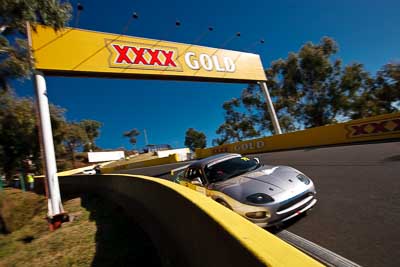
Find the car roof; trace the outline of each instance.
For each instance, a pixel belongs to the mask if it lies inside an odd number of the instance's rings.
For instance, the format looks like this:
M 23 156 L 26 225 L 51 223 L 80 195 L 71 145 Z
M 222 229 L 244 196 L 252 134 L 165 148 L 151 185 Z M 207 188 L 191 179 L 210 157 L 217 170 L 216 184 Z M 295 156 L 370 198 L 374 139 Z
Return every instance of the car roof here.
M 200 168 L 204 167 L 206 165 L 215 161 L 219 161 L 224 159 L 225 158 L 231 158 L 237 156 L 237 157 L 241 157 L 241 155 L 236 153 L 222 153 L 224 154 L 219 154 L 215 155 L 202 159 L 196 161 L 189 165 L 189 167 L 193 167 Z

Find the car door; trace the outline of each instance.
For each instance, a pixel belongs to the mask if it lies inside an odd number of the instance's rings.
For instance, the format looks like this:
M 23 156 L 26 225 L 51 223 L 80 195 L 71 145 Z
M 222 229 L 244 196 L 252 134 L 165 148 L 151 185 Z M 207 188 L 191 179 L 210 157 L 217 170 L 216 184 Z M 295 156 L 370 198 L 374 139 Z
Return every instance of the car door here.
M 186 171 L 184 175 L 184 179 L 181 180 L 180 183 L 185 186 L 190 188 L 205 195 L 207 194 L 206 187 L 205 189 L 206 182 L 200 168 L 193 167 L 189 167 Z M 201 183 L 197 183 L 200 179 Z

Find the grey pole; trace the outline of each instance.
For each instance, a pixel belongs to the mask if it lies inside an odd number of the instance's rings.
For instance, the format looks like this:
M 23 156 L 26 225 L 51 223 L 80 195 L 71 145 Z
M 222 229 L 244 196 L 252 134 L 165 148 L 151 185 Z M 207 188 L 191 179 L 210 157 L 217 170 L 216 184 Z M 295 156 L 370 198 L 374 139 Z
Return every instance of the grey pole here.
M 148 145 L 148 141 L 146 129 L 144 129 L 144 135 L 145 141 L 145 145 Z
M 274 129 L 276 135 L 278 134 L 282 134 L 282 133 L 279 122 L 277 118 L 273 104 L 269 93 L 267 85 L 265 81 L 261 81 L 257 84 L 259 84 L 261 89 L 265 96 L 266 100 L 267 107 L 271 118 Z
M 41 135 L 44 154 L 45 167 L 45 171 L 48 187 L 48 192 L 49 194 L 48 199 L 48 216 L 51 218 L 64 212 L 61 200 L 57 171 L 55 153 L 54 148 L 52 131 L 49 108 L 45 79 L 42 73 L 36 71 L 35 76 L 35 82 L 38 111 L 39 114 Z

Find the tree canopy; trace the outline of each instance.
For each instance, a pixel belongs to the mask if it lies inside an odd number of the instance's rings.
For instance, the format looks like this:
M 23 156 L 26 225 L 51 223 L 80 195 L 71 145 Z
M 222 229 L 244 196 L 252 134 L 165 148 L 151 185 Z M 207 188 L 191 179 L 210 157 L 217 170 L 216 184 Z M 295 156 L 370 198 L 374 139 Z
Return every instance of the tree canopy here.
M 0 89 L 3 89 L 0 93 L 0 167 L 8 176 L 18 169 L 22 168 L 22 162 L 27 159 L 33 159 L 38 171 L 41 167 L 40 158 L 41 160 L 37 125 L 35 117 L 35 106 L 31 98 L 20 98 L 16 96 L 9 84 L 10 80 L 29 78 L 31 71 L 31 60 L 27 43 L 26 28 L 28 21 L 34 28 L 37 23 L 52 27 L 56 30 L 66 26 L 71 16 L 72 8 L 68 1 L 48 0 L 23 0 L 3 0 L 0 4 Z M 65 120 L 64 115 L 65 110 L 50 104 L 50 113 L 53 132 L 54 143 L 57 156 L 64 155 L 67 151 L 67 138 L 71 138 L 72 125 Z M 89 133 L 93 144 L 97 135 L 95 130 L 93 134 Z
M 197 148 L 205 148 L 206 146 L 206 135 L 202 132 L 196 130 L 192 128 L 188 128 L 185 135 L 185 140 L 184 144 L 193 151 Z
M 129 138 L 129 142 L 134 146 L 136 145 L 137 141 L 136 137 L 141 134 L 140 133 L 139 130 L 138 130 L 135 128 L 132 129 L 123 133 L 123 136 Z
M 8 180 L 14 172 L 27 168 L 22 163 L 29 159 L 34 163 L 35 171 L 40 173 L 42 165 L 41 160 L 40 143 L 38 133 L 38 127 L 35 114 L 36 110 L 35 104 L 33 98 L 19 97 L 11 90 L 6 91 L 0 91 L 0 168 L 6 175 Z M 99 135 L 99 130 L 102 123 L 91 120 L 83 120 L 79 122 L 68 122 L 65 118 L 65 109 L 54 105 L 50 104 L 50 113 L 55 151 L 58 159 L 67 158 L 74 164 L 75 158 L 75 153 L 82 150 L 88 143 L 90 139 L 94 145 L 96 139 Z M 91 124 L 96 131 L 89 131 L 84 127 Z M 69 165 L 63 166 L 59 163 L 58 168 L 61 170 Z
M 100 129 L 102 125 L 103 124 L 99 122 L 94 120 L 90 120 L 86 119 L 87 120 L 82 120 L 80 123 L 80 127 L 85 131 L 87 138 L 87 142 L 84 146 L 84 151 L 92 151 L 96 150 L 97 147 L 95 143 L 95 139 L 99 136 L 100 132 L 99 129 Z
M 22 1 L 18 0 L 2 0 L 0 4 L 0 88 L 5 89 L 9 89 L 9 80 L 20 78 L 28 78 L 31 73 L 29 53 L 26 37 L 26 21 L 33 25 L 40 23 L 52 27 L 57 30 L 65 26 L 70 19 L 72 10 L 71 6 L 67 1 L 47 0 L 26 0 Z
M 332 38 L 324 37 L 318 44 L 308 43 L 301 47 L 299 51 L 290 53 L 287 58 L 274 61 L 265 72 L 268 79 L 267 83 L 281 127 L 284 132 L 330 124 L 346 119 L 354 119 L 393 112 L 399 110 L 400 90 L 400 63 L 389 63 L 382 67 L 374 77 L 365 71 L 362 64 L 354 63 L 344 66 L 342 62 L 336 55 L 339 49 L 338 45 Z M 243 90 L 241 96 L 225 102 L 222 106 L 225 112 L 225 122 L 215 131 L 220 137 L 212 141 L 215 145 L 255 137 L 272 130 L 272 125 L 263 95 L 257 85 L 251 84 Z
M 32 98 L 22 98 L 18 97 L 11 91 L 2 91 L 0 94 L 0 168 L 6 173 L 7 179 L 15 171 L 24 167 L 21 163 L 27 159 L 32 159 L 37 168 L 41 169 L 40 156 L 40 150 L 37 123 L 35 116 L 35 107 Z M 51 120 L 53 131 L 55 149 L 57 154 L 64 153 L 63 141 L 64 137 L 64 131 L 66 123 L 64 116 L 65 110 L 54 105 L 50 105 Z
M 71 156 L 71 162 L 72 160 L 73 167 L 76 167 L 75 162 L 75 151 L 80 147 L 87 143 L 88 139 L 88 137 L 85 130 L 80 123 L 77 123 L 73 122 L 71 123 L 70 123 L 66 126 L 64 134 L 65 134 L 64 141 L 66 147 Z

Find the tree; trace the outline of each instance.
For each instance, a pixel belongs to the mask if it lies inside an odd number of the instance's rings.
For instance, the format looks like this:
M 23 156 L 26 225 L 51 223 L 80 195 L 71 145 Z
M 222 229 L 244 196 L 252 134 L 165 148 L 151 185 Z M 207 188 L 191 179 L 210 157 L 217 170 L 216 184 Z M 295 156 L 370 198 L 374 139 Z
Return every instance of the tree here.
M 29 159 L 34 163 L 35 171 L 40 174 L 42 170 L 40 143 L 34 102 L 32 98 L 19 97 L 12 90 L 6 91 L 0 91 L 0 168 L 6 175 L 8 180 L 15 172 L 25 168 L 23 162 Z M 97 123 L 101 125 L 99 121 L 85 120 L 78 123 L 68 123 L 64 117 L 65 109 L 54 105 L 50 103 L 50 114 L 55 152 L 58 159 L 69 157 L 75 166 L 75 152 L 84 145 L 87 144 L 89 139 L 85 129 L 82 125 L 86 125 L 88 121 Z M 57 163 L 60 171 L 69 165 L 69 162 L 61 161 Z
M 69 3 L 61 3 L 55 0 L 27 0 L 23 1 L 15 0 L 3 0 L 0 5 L 0 89 L 11 91 L 9 84 L 10 80 L 18 78 L 28 78 L 31 73 L 29 51 L 26 39 L 26 21 L 34 26 L 37 22 L 52 27 L 57 30 L 65 26 L 71 15 L 71 7 Z M 37 129 L 31 132 L 30 123 L 20 128 L 16 128 L 25 133 L 24 138 L 31 141 L 21 150 L 15 149 L 19 139 L 13 139 L 11 133 L 4 133 L 4 141 L 7 142 L 9 149 L 3 150 L 4 155 L 11 163 L 6 166 L 7 172 L 10 172 L 18 166 L 19 156 L 26 157 L 27 151 L 31 150 L 36 159 L 40 159 L 40 152 L 36 136 L 33 138 L 31 133 L 37 133 Z M 8 108 L 17 112 L 16 116 L 27 111 L 23 109 L 32 108 L 30 114 L 25 113 L 26 119 L 34 121 L 32 102 L 30 99 L 18 99 L 13 92 L 9 92 L 8 99 L 8 103 L 15 103 L 19 105 L 12 107 L 6 104 L 1 108 Z M 50 106 L 51 111 L 59 113 L 51 117 L 53 125 L 53 132 L 55 136 L 55 147 L 60 149 L 60 136 L 58 132 L 57 122 L 65 121 L 58 116 L 64 113 L 53 106 Z M 3 109 L 2 113 L 6 114 L 3 123 L 7 121 L 6 129 L 16 126 L 18 121 L 10 121 L 11 114 Z M 8 97 L 3 95 L 3 102 Z M 17 132 L 14 137 L 20 136 Z M 37 167 L 42 166 L 38 163 Z
M 95 144 L 95 139 L 99 136 L 100 132 L 99 130 L 102 125 L 100 122 L 93 120 L 82 120 L 79 124 L 85 131 L 88 139 L 88 143 L 84 145 L 84 151 L 94 151 L 97 147 Z
M 376 77 L 371 77 L 369 73 L 364 70 L 362 64 L 356 63 L 343 67 L 341 60 L 333 57 L 339 49 L 336 42 L 329 37 L 325 37 L 317 44 L 307 43 L 296 53 L 289 53 L 287 59 L 282 59 L 272 62 L 271 67 L 266 70 L 267 83 L 281 127 L 284 132 L 336 123 L 338 119 L 349 118 L 354 119 L 362 117 L 392 112 L 399 109 L 400 64 L 391 63 L 386 65 L 377 73 Z M 224 103 L 223 107 L 225 111 L 225 122 L 216 130 L 221 137 L 213 141 L 216 145 L 232 141 L 238 141 L 248 138 L 255 137 L 262 133 L 270 132 L 273 128 L 264 98 L 258 86 L 252 84 L 243 90 L 240 98 L 236 98 Z
M 400 91 L 400 63 L 390 63 L 383 66 L 377 73 L 376 77 L 374 78 L 369 77 L 363 81 L 363 85 L 353 101 L 351 110 L 350 111 L 350 117 L 354 119 L 394 112 L 399 111 Z
M 193 151 L 197 148 L 205 148 L 206 146 L 206 135 L 202 132 L 196 130 L 192 128 L 188 128 L 185 135 L 185 140 L 184 144 L 188 147 Z
M 64 144 L 66 129 L 68 124 L 66 120 L 65 115 L 66 109 L 62 108 L 62 107 L 51 104 L 50 105 L 50 111 L 51 123 L 52 127 L 53 141 L 55 149 L 56 157 L 61 157 L 65 155 L 66 151 L 65 144 Z M 40 149 L 38 146 L 38 150 L 41 150 Z M 39 143 L 37 143 L 38 145 L 39 146 Z
M 32 146 L 32 142 L 36 135 L 36 123 L 32 114 L 34 115 L 32 103 L 28 98 L 17 99 L 14 95 L 9 92 L 2 92 L 0 99 L 0 143 L 2 154 L 0 155 L 1 159 L 1 164 L 8 180 L 10 179 L 14 171 L 23 167 L 22 161 L 24 160 L 34 153 L 34 146 Z
M 65 26 L 71 15 L 71 7 L 68 2 L 62 3 L 55 0 L 26 0 L 22 1 L 16 0 L 3 0 L 0 5 L 0 88 L 7 92 L 2 92 L 1 98 L 0 123 L 2 126 L 1 132 L 0 155 L 2 159 L 0 165 L 9 177 L 17 168 L 22 168 L 21 161 L 32 156 L 39 170 L 41 166 L 40 161 L 40 152 L 37 134 L 37 129 L 34 116 L 35 115 L 33 101 L 27 98 L 17 98 L 9 85 L 9 81 L 18 78 L 28 78 L 31 73 L 31 60 L 26 39 L 26 21 L 34 26 L 37 22 L 52 27 L 57 30 Z M 63 132 L 61 129 L 65 121 L 63 117 L 63 111 L 54 106 L 50 105 L 51 119 L 53 126 L 54 141 L 56 149 L 56 153 L 63 149 L 62 140 Z
M 271 68 L 266 71 L 267 76 L 270 80 L 268 83 L 272 96 L 276 98 L 277 106 L 292 117 L 292 123 L 296 123 L 302 128 L 306 128 L 320 126 L 337 122 L 337 116 L 346 116 L 350 102 L 359 88 L 360 84 L 355 82 L 349 82 L 345 85 L 345 78 L 349 76 L 358 77 L 363 80 L 366 74 L 363 70 L 361 64 L 353 64 L 343 69 L 341 60 L 333 58 L 339 49 L 337 43 L 332 39 L 328 37 L 324 37 L 319 44 L 306 43 L 297 53 L 290 53 L 286 60 L 281 59 L 272 63 Z
M 16 96 L 12 90 L 0 92 L 0 166 L 9 180 L 15 171 L 24 167 L 22 163 L 25 160 L 32 159 L 39 172 L 41 168 L 40 158 L 41 159 L 37 124 L 35 116 L 35 107 L 32 98 L 21 98 Z M 64 131 L 65 119 L 63 115 L 65 110 L 50 104 L 50 112 L 56 153 L 62 153 L 63 149 L 62 143 L 64 136 Z
M 68 2 L 62 3 L 56 0 L 26 0 L 22 1 L 18 0 L 2 0 L 0 7 L 0 88 L 7 90 L 9 89 L 9 80 L 17 78 L 28 78 L 31 72 L 30 67 L 30 61 L 26 39 L 26 21 L 34 25 L 38 23 L 50 26 L 57 30 L 65 26 L 71 16 L 71 6 Z M 21 36 L 25 37 L 22 40 Z
M 68 123 L 66 126 L 64 140 L 67 149 L 70 154 L 72 163 L 74 168 L 76 167 L 75 160 L 75 153 L 77 149 L 87 143 L 88 139 L 86 132 L 79 123 L 71 122 L 73 123 Z
M 225 111 L 225 122 L 217 129 L 216 133 L 222 137 L 213 140 L 213 145 L 220 145 L 229 142 L 241 141 L 246 138 L 254 137 L 259 135 L 259 131 L 255 128 L 253 122 L 256 118 L 251 114 L 245 114 L 235 110 L 235 108 L 239 108 L 241 104 L 239 99 L 235 98 L 233 100 L 227 101 L 223 104 L 223 108 Z
M 136 137 L 141 134 L 140 133 L 135 127 L 134 129 L 127 131 L 123 133 L 123 136 L 129 138 L 129 142 L 134 146 L 136 145 L 137 141 Z

